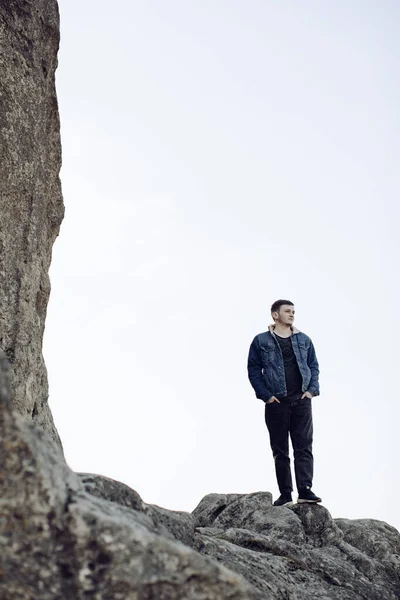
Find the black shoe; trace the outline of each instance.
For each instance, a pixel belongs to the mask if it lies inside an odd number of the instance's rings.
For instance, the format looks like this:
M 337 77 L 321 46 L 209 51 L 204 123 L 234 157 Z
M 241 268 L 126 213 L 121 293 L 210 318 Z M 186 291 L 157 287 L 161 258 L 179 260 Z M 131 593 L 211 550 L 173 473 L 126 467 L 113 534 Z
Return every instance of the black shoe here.
M 299 494 L 297 502 L 300 503 L 318 503 L 322 501 L 321 499 L 312 492 L 310 487 L 307 487 L 300 490 L 299 489 Z
M 293 505 L 291 493 L 285 493 L 280 495 L 278 499 L 272 504 L 275 506 L 291 506 Z

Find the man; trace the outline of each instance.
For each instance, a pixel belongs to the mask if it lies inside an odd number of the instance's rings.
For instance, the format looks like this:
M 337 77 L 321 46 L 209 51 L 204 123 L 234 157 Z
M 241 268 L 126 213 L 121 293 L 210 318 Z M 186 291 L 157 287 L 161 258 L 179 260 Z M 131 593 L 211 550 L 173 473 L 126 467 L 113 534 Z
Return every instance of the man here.
M 298 491 L 298 503 L 321 502 L 321 499 L 312 492 L 313 466 L 312 441 L 313 431 L 311 397 L 319 395 L 319 368 L 314 347 L 310 338 L 293 325 L 295 313 L 294 305 L 291 301 L 280 299 L 272 304 L 271 311 L 274 324 L 270 325 L 267 332 L 260 333 L 253 340 L 250 347 L 248 359 L 248 376 L 257 397 L 265 402 L 265 420 L 269 432 L 280 496 L 274 503 L 275 506 L 292 506 L 292 493 L 293 489 L 289 453 L 289 433 L 293 447 L 296 484 Z

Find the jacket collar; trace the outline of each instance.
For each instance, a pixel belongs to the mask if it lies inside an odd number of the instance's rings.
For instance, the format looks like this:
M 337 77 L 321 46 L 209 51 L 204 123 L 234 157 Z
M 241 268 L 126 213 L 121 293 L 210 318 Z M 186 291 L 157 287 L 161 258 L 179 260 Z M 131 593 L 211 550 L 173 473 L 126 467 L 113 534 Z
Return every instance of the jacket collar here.
M 298 329 L 293 325 L 292 324 L 291 329 L 294 335 L 300 333 L 300 330 Z M 270 326 L 269 324 L 268 330 L 271 332 L 269 333 L 274 333 L 275 328 L 275 324 L 271 324 Z

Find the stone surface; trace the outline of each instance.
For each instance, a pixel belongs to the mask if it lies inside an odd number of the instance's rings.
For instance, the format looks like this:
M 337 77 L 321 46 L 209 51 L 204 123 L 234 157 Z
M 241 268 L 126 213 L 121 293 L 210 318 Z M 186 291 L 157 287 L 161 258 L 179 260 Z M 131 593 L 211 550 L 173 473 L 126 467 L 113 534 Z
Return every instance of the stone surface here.
M 0 286 L 0 345 L 12 364 L 13 401 L 18 411 L 41 426 L 60 446 L 60 442 L 48 405 L 48 387 L 46 370 L 42 355 L 42 342 L 50 286 L 48 274 L 53 243 L 58 233 L 64 212 L 59 175 L 61 156 L 58 109 L 54 83 L 59 41 L 59 22 L 58 7 L 55 0 L 3 0 L 0 4 Z
M 83 600 L 89 598 L 96 600 L 222 600 L 261 600 L 260 592 L 246 582 L 244 578 L 175 539 L 170 529 L 176 530 L 176 516 L 156 507 L 141 506 L 136 494 L 132 489 L 133 508 L 128 505 L 126 485 L 118 496 L 116 490 L 120 484 L 97 486 L 95 494 L 87 492 L 88 476 L 79 476 L 71 471 L 66 464 L 60 449 L 55 446 L 44 432 L 12 410 L 9 391 L 0 355 L 0 600 Z M 113 490 L 114 499 L 99 498 L 98 489 Z M 116 497 L 123 498 L 124 505 L 116 501 Z
M 202 553 L 212 557 L 232 570 L 243 575 L 249 583 L 261 591 L 264 598 L 291 599 L 390 600 L 400 599 L 400 534 L 396 529 L 383 522 L 366 519 L 353 521 L 345 519 L 333 519 L 326 508 L 320 505 L 302 504 L 291 507 L 273 507 L 271 494 L 264 492 L 244 495 L 226 495 L 210 494 L 202 500 L 193 512 L 197 523 L 195 547 Z
M 373 520 L 332 519 L 326 508 L 320 505 L 296 505 L 292 508 L 274 507 L 270 492 L 257 492 L 250 494 L 211 494 L 203 498 L 192 514 L 168 510 L 144 503 L 139 494 L 124 484 L 99 475 L 73 473 L 66 464 L 62 453 L 43 432 L 13 410 L 5 357 L 0 351 L 0 598 L 18 600 L 92 599 L 150 600 L 291 599 L 394 600 L 400 597 L 400 534 L 386 523 Z
M 400 533 L 383 521 L 334 519 L 322 505 L 296 505 L 291 508 L 273 506 L 270 492 L 246 494 L 208 494 L 191 514 L 144 503 L 139 494 L 125 485 L 101 475 L 72 472 L 66 464 L 47 403 L 47 375 L 40 351 L 50 287 L 48 276 L 52 246 L 64 214 L 58 175 L 61 161 L 58 116 L 54 82 L 58 44 L 58 9 L 55 0 L 3 0 L 0 5 L 0 262 L 0 344 L 12 364 L 11 369 L 0 349 L 0 600 L 273 600 L 333 599 L 342 600 L 395 600 L 400 598 Z
M 138 493 L 122 483 L 104 476 L 87 473 L 78 473 L 86 491 L 95 496 L 126 507 L 140 511 L 144 511 L 144 503 Z
M 145 504 L 138 493 L 122 483 L 106 477 L 94 474 L 80 473 L 79 476 L 87 492 L 106 501 L 115 503 L 135 510 L 141 512 L 149 517 L 152 523 L 152 530 L 182 542 L 187 545 L 192 546 L 194 542 L 195 522 L 194 516 L 189 513 L 181 511 L 171 511 L 155 505 Z
M 394 600 L 400 598 L 400 534 L 383 521 L 332 519 L 327 509 L 320 505 L 296 505 L 292 508 L 274 507 L 270 492 L 257 492 L 250 494 L 211 494 L 203 498 L 192 514 L 168 510 L 144 503 L 139 494 L 124 484 L 99 475 L 73 473 L 66 464 L 62 453 L 42 431 L 13 410 L 3 356 L 0 352 L 0 599 L 27 600 L 83 600 L 89 598 L 96 600 L 220 600 L 224 599 L 257 600 L 287 599 Z

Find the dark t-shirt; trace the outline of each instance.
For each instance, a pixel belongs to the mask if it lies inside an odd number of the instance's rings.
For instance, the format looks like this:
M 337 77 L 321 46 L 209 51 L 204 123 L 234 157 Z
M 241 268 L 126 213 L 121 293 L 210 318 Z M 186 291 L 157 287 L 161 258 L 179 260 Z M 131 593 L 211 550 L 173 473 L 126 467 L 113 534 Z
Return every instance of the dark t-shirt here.
M 300 399 L 302 395 L 302 378 L 294 351 L 292 346 L 291 337 L 283 338 L 279 336 L 275 332 L 275 335 L 281 348 L 283 356 L 287 392 L 287 396 L 282 398 L 283 400 L 290 401 Z

